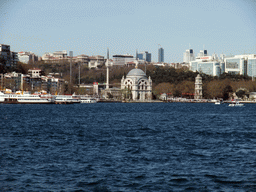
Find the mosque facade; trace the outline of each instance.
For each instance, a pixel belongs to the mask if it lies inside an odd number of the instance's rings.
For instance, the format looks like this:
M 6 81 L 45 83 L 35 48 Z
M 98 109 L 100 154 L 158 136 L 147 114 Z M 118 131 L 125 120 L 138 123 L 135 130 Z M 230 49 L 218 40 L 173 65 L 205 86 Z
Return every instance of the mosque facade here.
M 125 79 L 124 75 L 121 81 L 121 89 L 123 92 L 123 98 L 125 99 L 129 99 L 135 101 L 148 101 L 152 99 L 152 81 L 150 77 L 150 75 L 148 79 L 144 71 L 140 70 L 142 69 L 134 68 L 136 69 L 132 69 L 127 75 Z

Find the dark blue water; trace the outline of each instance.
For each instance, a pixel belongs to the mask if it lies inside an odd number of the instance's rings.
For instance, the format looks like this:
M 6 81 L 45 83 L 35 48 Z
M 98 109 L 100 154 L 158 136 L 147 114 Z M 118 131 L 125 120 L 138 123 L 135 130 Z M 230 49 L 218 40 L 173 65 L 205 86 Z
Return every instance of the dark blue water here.
M 143 104 L 115 103 L 99 103 L 95 104 L 57 105 L 0 105 L 0 191 L 152 191 L 256 191 L 256 104 L 247 104 L 243 107 L 230 107 L 226 105 L 179 103 L 147 103 Z

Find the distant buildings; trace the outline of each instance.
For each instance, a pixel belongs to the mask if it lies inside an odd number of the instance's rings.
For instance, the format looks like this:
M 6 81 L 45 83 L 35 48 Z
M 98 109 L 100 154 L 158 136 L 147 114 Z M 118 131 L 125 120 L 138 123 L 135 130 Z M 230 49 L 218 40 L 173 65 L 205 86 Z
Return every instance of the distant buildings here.
M 222 73 L 224 72 L 223 65 L 224 67 L 224 63 L 222 63 L 218 60 L 217 60 L 212 56 L 204 56 L 202 57 L 197 57 L 196 60 L 190 62 L 190 69 L 195 72 L 197 71 L 203 73 L 207 74 L 208 75 L 214 76 L 218 76 Z
M 160 63 L 164 62 L 164 50 L 161 46 L 158 50 L 158 62 Z
M 248 58 L 247 65 L 247 70 L 248 76 L 253 77 L 255 77 L 256 75 L 256 55 L 252 56 L 251 54 L 251 57 Z
M 187 49 L 185 53 L 183 55 L 183 61 L 184 63 L 188 63 L 195 60 L 195 55 L 194 57 L 193 49 Z M 207 55 L 207 52 L 206 53 Z
M 248 55 L 236 55 L 231 57 L 227 57 L 224 59 L 225 63 L 225 71 L 226 73 L 243 75 L 247 75 L 252 77 L 256 76 L 256 67 L 255 69 L 256 56 L 255 54 L 252 54 Z
M 26 52 L 20 51 L 22 52 L 18 52 L 18 60 L 23 63 L 28 64 L 30 60 L 31 61 L 34 63 L 36 61 L 38 61 L 38 55 L 37 57 L 34 53 L 30 52 Z
M 147 62 L 151 62 L 151 53 L 149 53 L 146 51 L 144 52 L 142 52 L 137 54 L 137 58 L 140 60 L 143 60 Z
M 98 56 L 90 56 L 89 58 L 89 62 L 88 66 L 90 69 L 97 68 L 104 66 L 105 63 L 104 56 L 96 55 Z
M 56 51 L 52 53 L 46 53 L 42 56 L 42 60 L 46 62 L 47 63 L 51 63 L 64 61 L 68 61 L 67 51 Z
M 207 52 L 207 50 L 200 50 L 200 51 L 197 56 L 198 57 L 203 57 L 208 55 Z
M 12 52 L 10 49 L 10 45 L 2 44 L 0 44 L 0 65 L 2 65 L 8 68 L 15 67 L 16 67 L 18 60 L 17 52 Z
M 20 90 L 36 92 L 34 91 L 40 91 L 44 90 L 45 91 L 53 94 L 58 93 L 64 93 L 64 86 L 65 82 L 64 79 L 60 78 L 58 74 L 50 74 L 46 76 L 42 76 L 41 73 L 41 69 L 33 68 L 34 69 L 29 69 L 28 74 L 23 74 L 14 72 L 10 73 L 2 74 L 1 77 L 1 90 L 8 88 L 12 90 L 12 92 L 15 92 Z
M 113 55 L 113 65 L 116 66 L 123 66 L 130 62 L 132 62 L 136 59 L 131 55 L 127 55 L 129 54 L 125 55 Z
M 73 58 L 75 62 L 76 62 L 82 65 L 88 65 L 89 61 L 89 56 L 85 55 L 86 54 L 82 54 L 80 55 L 79 55 Z
M 91 69 L 98 68 L 103 66 L 105 61 L 104 58 L 104 56 L 96 55 L 98 56 L 90 56 L 83 54 L 80 55 L 72 57 L 72 61 L 75 63 L 78 63 L 82 65 L 86 65 Z M 70 62 L 70 56 L 68 56 L 67 51 L 63 50 L 65 51 L 56 51 L 52 53 L 46 53 L 42 56 L 42 60 L 46 62 L 47 63 L 56 63 Z

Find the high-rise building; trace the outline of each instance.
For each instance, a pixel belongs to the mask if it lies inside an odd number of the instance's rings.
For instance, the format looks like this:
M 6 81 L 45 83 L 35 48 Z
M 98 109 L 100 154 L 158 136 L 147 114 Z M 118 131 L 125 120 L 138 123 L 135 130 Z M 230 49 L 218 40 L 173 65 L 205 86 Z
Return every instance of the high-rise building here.
M 151 53 L 149 53 L 146 51 L 144 52 L 142 52 L 137 54 L 137 58 L 140 60 L 145 60 L 143 61 L 151 62 Z
M 17 56 L 17 52 L 12 52 L 10 49 L 10 45 L 0 44 L 0 64 L 1 64 L 6 67 L 8 68 L 11 67 L 16 67 L 17 62 L 18 60 Z
M 195 55 L 194 57 L 193 49 L 190 49 L 186 50 L 186 51 L 183 55 L 183 61 L 184 63 L 188 63 L 195 60 Z
M 225 72 L 227 73 L 234 74 L 245 75 L 249 75 L 249 76 L 253 75 L 253 60 L 255 57 L 255 55 L 253 54 L 249 55 L 236 55 L 231 57 L 227 57 L 224 59 L 225 65 Z M 250 59 L 250 66 L 248 66 L 248 63 Z
M 207 50 L 200 50 L 200 51 L 197 56 L 198 57 L 208 56 L 207 55 Z
M 198 58 L 194 61 L 191 61 L 190 63 L 190 67 L 192 71 L 196 72 L 196 71 L 209 75 L 214 76 L 218 76 L 222 73 L 224 72 L 222 63 L 220 61 L 216 60 L 211 56 L 205 56 L 207 57 L 202 57 Z
M 0 56 L 2 60 L 0 62 L 5 66 L 10 67 L 11 65 L 11 56 L 10 45 L 0 44 Z
M 158 50 L 158 62 L 160 63 L 164 62 L 164 50 L 161 46 Z
M 247 70 L 248 76 L 252 77 L 256 77 L 256 55 L 254 55 L 249 58 L 248 59 L 247 66 Z

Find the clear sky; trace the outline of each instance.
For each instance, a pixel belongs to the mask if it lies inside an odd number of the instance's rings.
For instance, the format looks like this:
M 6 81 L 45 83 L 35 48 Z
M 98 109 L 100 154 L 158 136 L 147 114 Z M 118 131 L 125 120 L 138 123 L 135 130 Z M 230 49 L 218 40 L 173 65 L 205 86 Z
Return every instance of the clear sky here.
M 196 55 L 203 48 L 207 49 L 209 54 L 217 53 L 218 55 L 222 53 L 228 55 L 233 54 L 256 53 L 256 0 L 72 0 L 0 0 L 0 43 L 10 45 L 12 51 L 31 51 L 40 56 L 46 52 L 63 51 L 61 50 L 74 51 L 74 56 L 79 54 L 94 55 L 102 55 L 106 57 L 107 51 L 107 47 L 109 47 L 111 56 L 115 54 L 130 54 L 135 56 L 137 48 L 138 52 L 147 51 L 152 53 L 152 60 L 157 62 L 157 51 L 159 44 L 164 48 L 165 56 L 165 62 L 182 62 L 184 53 L 186 49 L 193 48 Z

